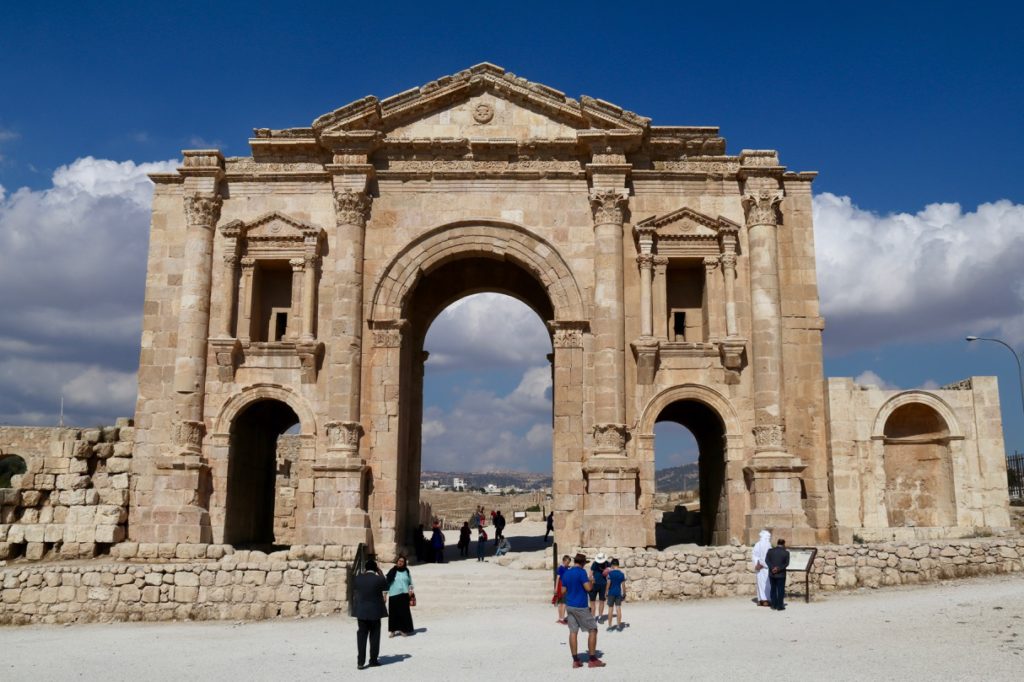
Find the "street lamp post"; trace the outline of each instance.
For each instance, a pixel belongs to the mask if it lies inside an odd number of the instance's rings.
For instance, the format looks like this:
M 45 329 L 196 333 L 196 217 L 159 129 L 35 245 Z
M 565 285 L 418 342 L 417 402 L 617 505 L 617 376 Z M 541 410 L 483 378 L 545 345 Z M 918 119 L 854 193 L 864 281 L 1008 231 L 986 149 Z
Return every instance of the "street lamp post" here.
M 1021 395 L 1022 407 L 1022 411 L 1024 411 L 1024 369 L 1022 369 L 1022 362 L 1021 357 L 1014 348 L 1005 342 L 999 339 L 991 338 L 979 337 L 971 335 L 966 337 L 966 341 L 971 342 L 980 340 L 994 342 L 1000 344 L 1008 349 L 1012 354 L 1018 366 L 1018 376 Z

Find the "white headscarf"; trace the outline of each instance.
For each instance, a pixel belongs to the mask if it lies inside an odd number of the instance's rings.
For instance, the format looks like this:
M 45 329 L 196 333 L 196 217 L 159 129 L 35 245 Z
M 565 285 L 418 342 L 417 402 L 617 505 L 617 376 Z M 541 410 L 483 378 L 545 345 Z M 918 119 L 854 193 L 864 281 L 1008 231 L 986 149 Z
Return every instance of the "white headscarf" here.
M 771 533 L 767 530 L 762 530 L 759 535 L 759 540 L 753 548 L 752 555 L 752 565 L 757 568 L 758 562 L 764 566 L 767 552 L 771 547 Z

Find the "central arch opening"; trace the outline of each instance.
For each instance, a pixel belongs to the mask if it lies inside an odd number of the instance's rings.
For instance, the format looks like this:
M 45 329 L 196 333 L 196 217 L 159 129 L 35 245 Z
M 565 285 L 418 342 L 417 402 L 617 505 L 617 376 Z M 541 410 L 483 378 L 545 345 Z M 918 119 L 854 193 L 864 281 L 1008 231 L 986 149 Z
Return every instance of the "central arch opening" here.
M 661 499 L 657 492 L 669 493 L 663 502 L 662 520 L 655 525 L 655 541 L 659 548 L 680 544 L 717 545 L 728 543 L 728 530 L 726 486 L 725 426 L 717 412 L 701 401 L 686 399 L 673 402 L 662 409 L 655 421 L 655 462 L 671 463 L 674 459 L 663 456 L 673 454 L 681 448 L 691 448 L 689 458 L 685 450 L 679 458 L 679 466 L 673 477 L 663 475 L 661 485 L 656 476 L 656 501 Z M 673 497 L 670 490 L 662 490 L 671 486 L 680 491 L 677 497 Z M 696 467 L 691 465 L 695 453 Z M 688 434 L 679 433 L 683 428 Z
M 298 459 L 297 429 L 299 418 L 289 405 L 278 400 L 266 399 L 249 404 L 233 421 L 230 434 L 224 537 L 225 543 L 244 547 L 267 548 L 291 545 L 295 526 L 294 485 L 295 466 Z
M 446 536 L 446 561 L 464 556 L 458 547 L 459 529 L 483 506 L 488 538 L 486 557 L 494 556 L 495 529 L 491 512 L 500 511 L 506 522 L 505 534 L 515 552 L 539 550 L 546 546 L 541 512 L 550 509 L 552 481 L 552 350 L 550 333 L 544 323 L 555 316 L 545 288 L 527 271 L 510 261 L 473 256 L 451 261 L 423 276 L 409 298 L 404 318 L 409 321 L 409 352 L 403 363 L 411 390 L 403 391 L 401 423 L 408 426 L 401 435 L 399 498 L 398 538 L 412 554 L 424 530 L 429 540 L 432 520 L 439 521 Z M 475 559 L 479 533 L 473 528 L 468 558 Z M 533 520 L 515 524 L 515 511 L 531 514 Z

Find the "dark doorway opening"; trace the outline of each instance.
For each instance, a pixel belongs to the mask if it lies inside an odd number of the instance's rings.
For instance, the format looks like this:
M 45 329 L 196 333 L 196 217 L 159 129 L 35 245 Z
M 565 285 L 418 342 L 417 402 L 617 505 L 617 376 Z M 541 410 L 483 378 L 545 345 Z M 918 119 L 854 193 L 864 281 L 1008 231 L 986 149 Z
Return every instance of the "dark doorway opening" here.
M 232 425 L 228 473 L 224 542 L 238 547 L 273 549 L 289 546 L 290 542 L 282 542 L 283 538 L 275 538 L 275 515 L 279 469 L 288 468 L 288 461 L 279 462 L 279 444 L 282 436 L 300 421 L 288 404 L 274 400 L 263 400 L 250 405 L 237 417 Z M 293 510 L 277 509 L 282 514 Z
M 724 425 L 716 412 L 705 404 L 695 400 L 682 400 L 669 404 L 659 415 L 655 422 L 673 422 L 689 430 L 693 435 L 698 447 L 697 473 L 699 481 L 699 492 L 697 501 L 677 505 L 672 511 L 665 512 L 660 523 L 655 526 L 655 539 L 658 547 L 663 548 L 677 544 L 717 545 L 728 543 L 725 454 L 725 437 Z M 655 450 L 659 447 L 656 441 Z

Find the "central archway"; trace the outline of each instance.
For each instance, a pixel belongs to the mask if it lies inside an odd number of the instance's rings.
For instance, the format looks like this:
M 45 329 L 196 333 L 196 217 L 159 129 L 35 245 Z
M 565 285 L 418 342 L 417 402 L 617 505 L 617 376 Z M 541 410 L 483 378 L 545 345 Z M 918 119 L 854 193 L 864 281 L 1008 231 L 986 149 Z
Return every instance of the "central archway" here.
M 554 390 L 553 485 L 556 531 L 567 537 L 580 525 L 579 487 L 570 485 L 571 470 L 582 472 L 582 403 L 580 399 L 582 379 L 582 336 L 587 326 L 580 290 L 565 261 L 550 244 L 521 226 L 491 221 L 459 223 L 431 230 L 401 251 L 377 279 L 368 323 L 373 333 L 374 350 L 370 357 L 370 376 L 375 376 L 363 412 L 372 416 L 368 439 L 372 449 L 373 491 L 370 501 L 376 551 L 383 557 L 408 547 L 420 513 L 418 502 L 423 406 L 423 342 L 432 321 L 451 303 L 470 294 L 492 291 L 519 299 L 549 325 L 554 348 L 553 359 Z M 388 416 L 397 403 L 395 418 L 376 418 L 372 415 Z M 573 462 L 576 468 L 558 465 Z

